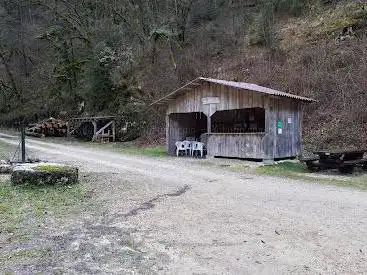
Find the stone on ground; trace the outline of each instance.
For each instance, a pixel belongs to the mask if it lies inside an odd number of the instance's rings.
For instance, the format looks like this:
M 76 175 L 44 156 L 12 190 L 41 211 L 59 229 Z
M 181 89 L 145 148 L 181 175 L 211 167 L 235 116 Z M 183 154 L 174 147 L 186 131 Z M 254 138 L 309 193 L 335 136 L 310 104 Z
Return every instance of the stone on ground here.
M 10 174 L 12 171 L 13 167 L 9 164 L 0 164 L 0 174 Z
M 11 183 L 15 185 L 29 184 L 38 185 L 67 185 L 74 184 L 78 182 L 78 168 L 76 167 L 61 164 L 53 163 L 33 163 L 31 164 L 21 164 L 14 166 L 11 175 Z

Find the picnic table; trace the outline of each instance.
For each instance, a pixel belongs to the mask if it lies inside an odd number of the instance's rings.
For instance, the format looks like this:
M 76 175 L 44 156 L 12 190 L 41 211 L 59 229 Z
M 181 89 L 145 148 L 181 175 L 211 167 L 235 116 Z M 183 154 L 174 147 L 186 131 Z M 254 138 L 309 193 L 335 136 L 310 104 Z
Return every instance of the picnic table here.
M 364 158 L 364 155 L 367 151 L 367 149 L 363 149 L 359 150 L 351 150 L 329 151 L 317 151 L 312 153 L 317 157 L 303 159 L 309 169 L 313 171 L 317 171 L 323 169 L 338 169 L 342 173 L 352 173 L 355 167 L 367 168 L 367 158 Z

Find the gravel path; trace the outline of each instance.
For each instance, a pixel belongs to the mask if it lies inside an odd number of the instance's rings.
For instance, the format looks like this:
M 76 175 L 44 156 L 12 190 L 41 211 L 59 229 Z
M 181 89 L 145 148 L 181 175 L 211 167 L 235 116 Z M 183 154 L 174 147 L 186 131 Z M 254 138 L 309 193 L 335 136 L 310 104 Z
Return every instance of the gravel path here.
M 119 274 L 123 273 L 140 274 L 259 274 L 288 274 L 336 274 L 362 274 L 367 272 L 367 193 L 359 191 L 284 179 L 241 174 L 205 165 L 205 160 L 189 160 L 181 158 L 150 158 L 119 154 L 105 150 L 72 144 L 59 144 L 30 139 L 28 147 L 41 158 L 78 165 L 84 178 L 90 185 L 94 194 L 94 205 L 75 220 L 66 220 L 62 227 L 49 232 L 49 239 L 63 256 L 61 262 L 56 262 L 52 269 L 62 270 L 67 273 L 90 274 Z M 0 135 L 0 141 L 17 144 L 10 136 Z M 36 271 L 50 271 L 50 267 L 39 267 Z

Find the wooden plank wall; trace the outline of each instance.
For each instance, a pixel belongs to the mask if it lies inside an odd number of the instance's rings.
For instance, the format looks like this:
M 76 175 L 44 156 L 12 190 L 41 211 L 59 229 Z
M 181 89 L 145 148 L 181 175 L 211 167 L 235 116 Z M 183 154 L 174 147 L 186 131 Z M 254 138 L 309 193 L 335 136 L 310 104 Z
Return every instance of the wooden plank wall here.
M 275 107 L 274 111 L 276 119 L 276 124 L 280 119 L 283 123 L 283 127 L 281 135 L 278 133 L 278 129 L 276 127 L 276 136 L 275 140 L 276 144 L 276 149 L 274 154 L 274 158 L 283 158 L 294 157 L 298 156 L 301 152 L 301 146 L 302 142 L 301 137 L 300 120 L 301 118 L 299 110 L 299 103 L 296 101 L 288 99 L 272 99 Z M 292 123 L 288 123 L 288 119 L 290 119 Z
M 275 151 L 276 145 L 276 113 L 274 112 L 275 106 L 274 108 L 273 102 L 270 97 L 266 97 L 265 100 L 265 106 L 264 104 L 265 112 L 265 134 L 262 140 L 263 144 L 263 149 L 264 159 L 267 160 L 273 160 L 274 158 Z
M 207 137 L 208 156 L 234 157 L 239 158 L 260 159 L 264 159 L 263 138 L 264 134 L 247 133 L 249 134 L 212 134 Z
M 167 114 L 174 113 L 202 112 L 208 115 L 210 106 L 202 104 L 202 98 L 207 97 L 220 97 L 220 103 L 215 105 L 215 111 L 259 107 L 264 108 L 266 95 L 250 91 L 244 91 L 242 90 L 229 88 L 221 85 L 206 83 L 198 87 L 188 91 L 180 95 L 173 101 L 169 105 L 167 112 Z

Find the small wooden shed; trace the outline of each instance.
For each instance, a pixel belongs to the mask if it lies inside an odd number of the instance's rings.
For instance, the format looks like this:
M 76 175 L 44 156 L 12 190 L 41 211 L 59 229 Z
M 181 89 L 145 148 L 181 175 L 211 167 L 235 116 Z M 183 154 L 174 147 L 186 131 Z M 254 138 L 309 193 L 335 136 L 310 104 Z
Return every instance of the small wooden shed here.
M 77 136 L 85 138 L 92 139 L 92 141 L 103 141 L 101 142 L 107 141 L 107 142 L 111 141 L 115 142 L 116 136 L 116 121 L 114 116 L 102 116 L 100 117 L 88 117 L 72 118 L 67 121 L 67 136 L 69 137 L 73 134 L 77 134 Z
M 305 103 L 313 102 L 313 99 L 302 97 L 253 84 L 200 77 L 153 103 L 152 105 L 165 105 L 167 109 L 166 114 L 166 126 L 167 148 L 170 155 L 175 155 L 175 142 L 189 138 L 205 142 L 208 156 L 253 159 L 260 160 L 289 158 L 298 156 L 302 150 L 302 108 Z

